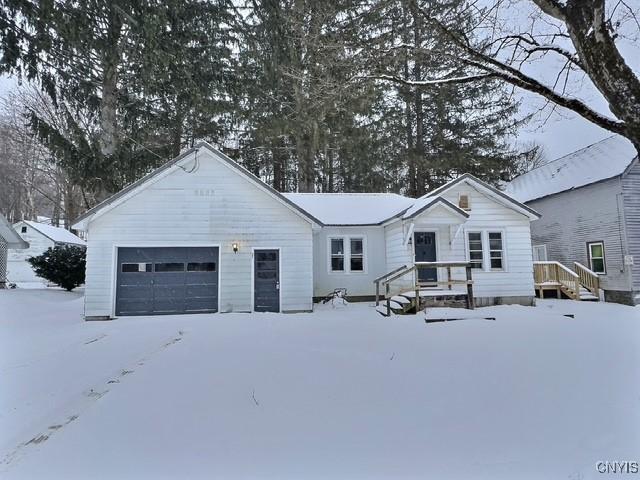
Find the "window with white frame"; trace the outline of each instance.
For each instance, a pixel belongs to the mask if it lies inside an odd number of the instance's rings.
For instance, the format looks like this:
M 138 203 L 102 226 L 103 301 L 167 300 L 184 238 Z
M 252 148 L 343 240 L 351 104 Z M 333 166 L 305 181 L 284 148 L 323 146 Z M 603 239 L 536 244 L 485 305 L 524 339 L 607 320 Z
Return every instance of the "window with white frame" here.
M 478 269 L 483 269 L 483 249 L 482 232 L 468 232 L 467 235 L 468 244 L 469 260 L 471 268 Z
M 330 267 L 332 272 L 345 272 L 345 261 L 344 238 L 330 238 L 330 254 L 331 252 Z
M 365 255 L 366 245 L 365 238 L 361 236 L 345 236 L 343 237 L 331 237 L 329 240 L 329 247 L 330 261 L 329 268 L 330 272 L 360 273 L 364 273 L 366 269 L 366 260 Z
M 587 244 L 589 260 L 590 268 L 593 272 L 601 274 L 606 274 L 606 267 L 604 246 L 604 242 L 599 241 L 597 242 L 588 242 Z
M 503 243 L 502 232 L 488 232 L 489 246 L 489 253 L 490 269 L 493 271 L 499 271 L 504 269 L 504 252 Z
M 355 272 L 360 272 L 364 271 L 364 242 L 363 238 L 350 238 L 350 264 L 349 262 L 350 271 Z
M 545 244 L 541 244 L 543 245 L 535 245 L 532 247 L 533 255 L 533 261 L 547 261 L 547 249 Z

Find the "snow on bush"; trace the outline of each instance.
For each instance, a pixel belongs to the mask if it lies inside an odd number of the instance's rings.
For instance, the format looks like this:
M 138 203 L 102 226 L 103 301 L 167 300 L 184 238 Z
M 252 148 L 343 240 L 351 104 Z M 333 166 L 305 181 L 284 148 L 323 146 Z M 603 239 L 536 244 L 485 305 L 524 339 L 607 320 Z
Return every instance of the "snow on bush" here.
M 31 265 L 36 275 L 62 287 L 69 291 L 84 283 L 85 279 L 85 249 L 74 245 L 69 245 L 65 246 L 57 246 L 49 249 L 39 256 L 29 258 L 28 261 Z

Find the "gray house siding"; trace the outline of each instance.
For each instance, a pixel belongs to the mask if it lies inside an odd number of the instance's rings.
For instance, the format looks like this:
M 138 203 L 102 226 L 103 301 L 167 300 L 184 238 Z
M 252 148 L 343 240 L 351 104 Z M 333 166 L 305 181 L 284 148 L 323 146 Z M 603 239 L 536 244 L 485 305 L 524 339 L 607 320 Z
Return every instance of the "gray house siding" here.
M 624 256 L 626 252 L 622 182 L 619 176 L 611 179 L 528 202 L 526 203 L 541 214 L 542 218 L 531 223 L 532 245 L 547 245 L 548 259 L 558 261 L 572 269 L 575 261 L 588 266 L 587 242 L 604 241 L 605 250 L 606 274 L 599 276 L 607 299 L 630 304 L 633 298 L 630 267 L 624 265 Z
M 637 295 L 640 294 L 640 163 L 636 159 L 627 172 L 622 178 L 622 187 L 624 211 L 626 230 L 626 239 L 628 247 L 628 254 L 633 257 L 634 264 L 631 268 L 633 288 Z M 635 302 L 640 304 L 640 298 Z

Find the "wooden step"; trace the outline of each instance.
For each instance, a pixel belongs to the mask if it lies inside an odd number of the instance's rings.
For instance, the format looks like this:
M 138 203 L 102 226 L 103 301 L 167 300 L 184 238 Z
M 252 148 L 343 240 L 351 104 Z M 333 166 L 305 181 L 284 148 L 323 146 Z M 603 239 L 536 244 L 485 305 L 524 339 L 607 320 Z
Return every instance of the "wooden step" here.
M 381 304 L 381 305 L 376 306 L 375 308 L 377 312 L 386 317 L 391 316 L 387 314 L 387 310 L 386 306 Z M 394 313 L 395 312 L 391 311 L 391 315 L 394 315 Z
M 401 295 L 398 295 L 391 297 L 390 301 L 396 302 L 404 306 L 405 305 L 411 304 L 412 300 L 408 298 L 405 296 Z

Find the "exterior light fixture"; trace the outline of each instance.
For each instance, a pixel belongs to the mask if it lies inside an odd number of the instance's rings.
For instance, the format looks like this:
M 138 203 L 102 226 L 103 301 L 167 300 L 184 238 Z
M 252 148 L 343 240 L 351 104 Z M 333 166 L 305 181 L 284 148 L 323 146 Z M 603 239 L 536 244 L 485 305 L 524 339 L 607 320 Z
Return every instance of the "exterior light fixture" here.
M 235 241 L 232 245 L 233 252 L 236 253 L 238 252 L 239 248 L 238 242 L 237 244 Z

